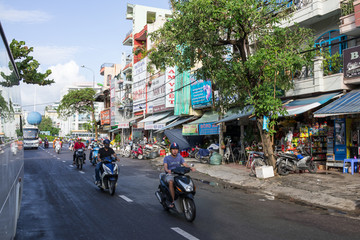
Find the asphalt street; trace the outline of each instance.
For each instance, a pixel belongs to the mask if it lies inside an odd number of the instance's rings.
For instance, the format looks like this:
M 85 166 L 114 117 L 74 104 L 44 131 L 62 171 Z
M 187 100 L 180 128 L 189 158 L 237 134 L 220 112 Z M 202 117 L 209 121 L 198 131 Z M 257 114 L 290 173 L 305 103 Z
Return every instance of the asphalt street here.
M 40 148 L 36 150 L 25 150 L 25 169 L 23 198 L 17 232 L 16 239 L 157 239 L 315 239 L 358 239 L 360 232 L 358 228 L 360 221 L 346 216 L 337 215 L 323 210 L 277 200 L 272 197 L 254 192 L 248 193 L 240 189 L 226 188 L 218 181 L 200 173 L 190 173 L 194 178 L 205 180 L 195 182 L 197 186 L 197 193 L 195 199 L 197 210 L 197 217 L 193 223 L 188 223 L 182 215 L 171 212 L 164 211 L 154 194 L 158 185 L 159 170 L 153 168 L 148 160 L 121 159 L 120 165 L 120 174 L 115 196 L 110 196 L 108 192 L 103 192 L 94 185 L 94 167 L 87 161 L 82 171 L 72 165 L 72 152 L 65 148 L 60 154 L 55 154 L 52 148 L 46 149 Z

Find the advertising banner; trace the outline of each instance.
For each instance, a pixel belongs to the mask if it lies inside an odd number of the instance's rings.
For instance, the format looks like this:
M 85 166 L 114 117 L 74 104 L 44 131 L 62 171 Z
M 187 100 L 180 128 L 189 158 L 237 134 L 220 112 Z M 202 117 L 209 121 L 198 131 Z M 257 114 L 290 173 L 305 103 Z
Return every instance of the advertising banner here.
M 151 113 L 153 113 L 164 110 L 165 108 L 165 73 L 160 73 L 153 76 L 150 80 L 148 90 L 148 99 L 150 99 L 150 102 L 148 102 L 148 110 L 151 108 Z
M 129 122 L 121 122 L 118 124 L 118 128 L 126 129 L 129 128 Z
M 171 67 L 166 69 L 166 75 L 165 82 L 166 80 L 165 90 L 166 94 L 165 107 L 168 108 L 172 108 L 174 107 L 175 95 L 175 91 L 174 93 L 175 87 L 175 67 Z
M 100 115 L 101 119 L 101 125 L 110 125 L 110 109 L 102 111 L 101 111 Z
M 150 122 L 145 122 L 145 126 L 144 129 L 147 130 L 157 130 L 162 128 L 165 127 L 165 124 L 161 124 Z
M 196 80 L 193 75 L 190 76 L 191 88 L 191 102 L 192 106 L 194 109 L 198 109 L 208 107 L 212 105 L 212 94 L 211 81 L 207 80 Z
M 199 135 L 198 130 L 198 124 L 192 124 L 194 125 L 188 124 L 190 125 L 183 125 L 182 132 L 183 135 Z
M 145 103 L 146 99 L 146 87 L 147 73 L 146 69 L 147 65 L 147 58 L 145 58 L 140 61 L 135 64 L 134 63 L 133 72 L 133 80 L 132 91 L 133 105 L 137 105 L 141 103 Z M 134 108 L 134 112 L 136 111 Z
M 199 124 L 199 135 L 215 135 L 220 133 L 220 126 L 212 123 L 201 123 L 203 124 Z

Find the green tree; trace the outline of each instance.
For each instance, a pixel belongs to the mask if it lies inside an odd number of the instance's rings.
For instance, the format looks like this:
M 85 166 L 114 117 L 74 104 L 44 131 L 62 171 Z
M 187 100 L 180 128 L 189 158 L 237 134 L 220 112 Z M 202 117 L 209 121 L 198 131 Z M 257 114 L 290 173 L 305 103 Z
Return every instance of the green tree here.
M 41 131 L 50 131 L 50 134 L 53 135 L 58 135 L 60 129 L 55 127 L 52 122 L 51 118 L 47 117 L 43 117 L 41 122 L 38 127 L 39 127 L 40 132 Z
M 68 117 L 76 113 L 82 114 L 85 113 L 91 113 L 92 119 L 92 124 L 95 130 L 95 138 L 98 139 L 98 130 L 95 118 L 95 109 L 94 105 L 95 99 L 95 90 L 90 88 L 83 88 L 85 89 L 74 90 L 70 90 L 68 94 L 64 95 L 60 102 L 60 104 L 57 110 L 58 114 L 62 117 Z
M 19 85 L 21 80 L 25 83 L 30 84 L 36 84 L 41 86 L 48 85 L 54 83 L 54 79 L 47 79 L 50 74 L 51 74 L 51 70 L 47 69 L 45 73 L 37 72 L 40 65 L 38 61 L 33 58 L 29 53 L 33 52 L 33 47 L 26 46 L 24 41 L 17 41 L 14 38 L 10 44 L 10 49 L 12 53 L 20 78 L 21 79 L 17 78 L 13 67 L 10 61 L 9 64 L 9 68 L 11 72 L 8 76 L 4 72 L 0 72 L 1 77 L 6 81 L 0 82 L 0 85 L 6 87 L 10 87 L 15 85 Z
M 233 0 L 194 0 L 190 1 L 170 0 L 173 7 L 173 16 L 158 30 L 152 36 L 156 49 L 152 50 L 149 55 L 152 64 L 157 68 L 163 69 L 168 66 L 177 66 L 180 71 L 193 70 L 195 75 L 198 79 L 211 79 L 214 89 L 218 90 L 219 96 L 216 105 L 222 112 L 232 106 L 244 106 L 250 103 L 254 108 L 254 114 L 266 155 L 271 159 L 271 163 L 275 166 L 275 158 L 273 152 L 273 143 L 271 137 L 274 132 L 273 128 L 279 116 L 285 113 L 279 95 L 292 87 L 292 75 L 305 64 L 303 56 L 298 52 L 310 44 L 307 43 L 311 36 L 310 30 L 301 28 L 296 25 L 290 28 L 283 28 L 279 27 L 284 19 L 289 16 L 291 9 L 284 4 L 276 0 L 249 0 L 245 1 Z M 264 131 L 262 127 L 264 115 L 270 117 L 269 131 Z

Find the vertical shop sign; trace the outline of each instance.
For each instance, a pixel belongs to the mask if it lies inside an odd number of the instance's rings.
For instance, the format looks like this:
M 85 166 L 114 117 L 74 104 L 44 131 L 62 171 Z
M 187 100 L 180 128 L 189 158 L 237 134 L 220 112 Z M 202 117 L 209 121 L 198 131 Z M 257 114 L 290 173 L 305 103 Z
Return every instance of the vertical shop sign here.
M 193 74 L 191 77 L 190 75 L 191 89 L 191 103 L 193 108 L 196 109 L 207 107 L 212 105 L 212 94 L 211 81 L 207 80 L 196 80 Z
M 166 75 L 163 73 L 158 75 L 157 74 L 156 78 L 152 80 L 151 85 L 151 99 L 153 107 L 153 112 L 157 112 L 165 110 L 165 79 Z
M 334 138 L 335 146 L 335 160 L 343 160 L 345 159 L 347 154 L 346 151 L 346 126 L 345 119 L 343 118 L 339 119 L 335 119 L 334 122 L 334 128 L 335 134 L 334 132 L 335 140 Z
M 147 58 L 145 58 L 140 61 L 134 64 L 133 73 L 132 97 L 133 98 L 134 112 L 139 111 L 139 105 L 144 105 L 144 104 L 146 100 L 146 83 L 147 73 L 146 69 L 147 63 Z
M 168 67 L 170 68 L 166 68 L 166 76 L 165 81 L 166 85 L 165 92 L 166 93 L 165 106 L 167 108 L 172 108 L 174 107 L 175 95 L 175 67 Z
M 109 125 L 110 123 L 110 111 L 109 109 L 107 110 L 101 111 L 100 115 L 101 117 L 101 125 Z

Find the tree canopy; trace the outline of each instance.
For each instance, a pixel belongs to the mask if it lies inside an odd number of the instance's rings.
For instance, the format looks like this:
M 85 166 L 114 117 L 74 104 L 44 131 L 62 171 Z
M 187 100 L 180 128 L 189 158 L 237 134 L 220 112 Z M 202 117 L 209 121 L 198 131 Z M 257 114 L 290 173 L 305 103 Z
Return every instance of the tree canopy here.
M 6 87 L 10 87 L 15 85 L 19 85 L 21 80 L 25 83 L 30 84 L 36 84 L 41 86 L 48 85 L 54 83 L 54 79 L 47 79 L 50 74 L 51 74 L 51 70 L 49 69 L 44 73 L 37 72 L 40 65 L 40 63 L 31 56 L 30 53 L 33 52 L 33 47 L 26 46 L 24 41 L 17 41 L 14 38 L 10 44 L 10 49 L 12 53 L 14 60 L 20 76 L 20 79 L 17 78 L 15 74 L 14 69 L 11 63 L 9 61 L 9 68 L 11 72 L 8 76 L 4 72 L 0 72 L 0 74 L 5 81 L 1 82 L 0 81 L 0 85 Z
M 64 95 L 60 102 L 60 104 L 57 109 L 57 113 L 62 117 L 66 118 L 76 113 L 82 114 L 85 113 L 91 113 L 92 117 L 92 124 L 95 130 L 96 139 L 98 137 L 96 120 L 95 119 L 95 107 L 94 109 L 95 95 L 96 93 L 94 89 L 90 88 L 85 88 L 81 89 L 75 90 L 70 90 L 68 94 Z
M 52 121 L 51 118 L 47 117 L 44 117 L 39 125 L 39 127 L 38 125 L 40 131 L 50 131 L 50 135 L 58 135 L 60 129 L 54 126 Z
M 198 79 L 211 79 L 214 89 L 219 91 L 219 96 L 217 104 L 222 106 L 226 109 L 234 105 L 238 106 L 253 105 L 258 124 L 262 123 L 262 116 L 270 116 L 272 126 L 280 114 L 285 113 L 279 96 L 292 87 L 292 75 L 302 67 L 305 61 L 300 51 L 309 45 L 308 42 L 311 38 L 311 31 L 294 25 L 290 28 L 280 27 L 292 11 L 285 3 L 280 3 L 276 0 L 249 0 L 245 1 L 231 0 L 194 0 L 190 1 L 170 0 L 174 9 L 172 18 L 167 21 L 162 28 L 152 34 L 152 39 L 156 46 L 149 56 L 152 64 L 157 68 L 164 68 L 168 66 L 177 66 L 180 71 L 193 70 L 195 75 Z M 270 133 L 264 133 L 262 137 Z

